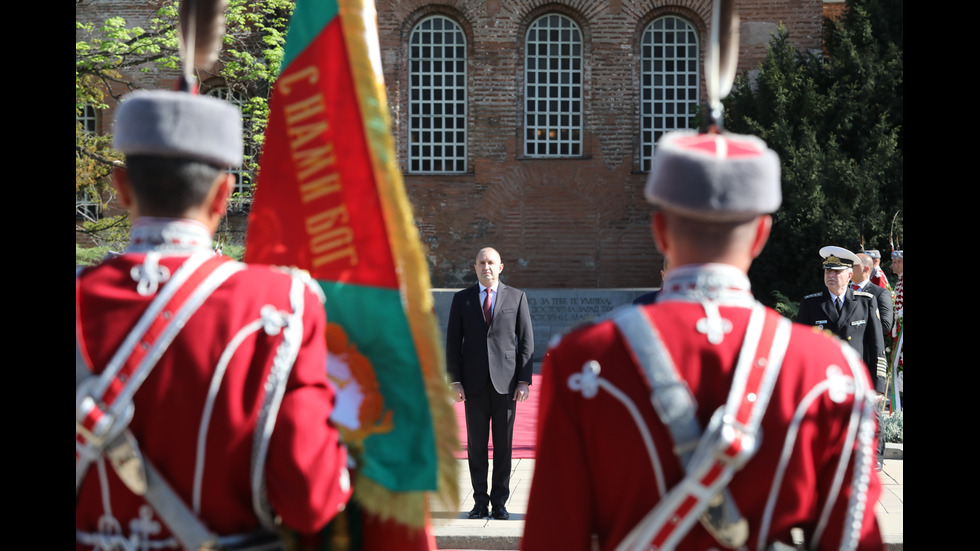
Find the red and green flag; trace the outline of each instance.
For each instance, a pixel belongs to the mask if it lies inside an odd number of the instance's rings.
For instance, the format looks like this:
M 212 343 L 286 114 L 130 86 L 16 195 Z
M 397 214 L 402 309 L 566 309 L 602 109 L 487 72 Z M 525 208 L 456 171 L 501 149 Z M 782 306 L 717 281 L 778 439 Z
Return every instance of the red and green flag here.
M 334 418 L 358 463 L 354 495 L 366 510 L 411 526 L 424 526 L 428 492 L 438 491 L 443 499 L 454 503 L 457 489 L 453 451 L 457 445 L 456 427 L 444 375 L 445 367 L 434 313 L 428 271 L 396 159 L 380 62 L 376 17 L 372 0 L 298 0 L 291 20 L 282 70 L 270 98 L 270 114 L 248 229 L 246 261 L 297 266 L 310 272 L 326 294 L 328 373 L 338 388 L 338 410 Z

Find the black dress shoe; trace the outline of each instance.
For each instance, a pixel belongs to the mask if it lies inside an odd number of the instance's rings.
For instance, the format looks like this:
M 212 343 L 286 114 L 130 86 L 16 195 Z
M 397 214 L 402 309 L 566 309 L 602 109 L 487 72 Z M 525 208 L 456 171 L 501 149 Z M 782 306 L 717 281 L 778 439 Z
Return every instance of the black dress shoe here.
M 492 518 L 498 520 L 508 520 L 510 516 L 509 512 L 508 512 L 504 506 L 495 507 L 492 512 Z
M 469 519 L 476 519 L 489 517 L 489 513 L 487 505 L 482 506 L 476 505 L 467 515 Z

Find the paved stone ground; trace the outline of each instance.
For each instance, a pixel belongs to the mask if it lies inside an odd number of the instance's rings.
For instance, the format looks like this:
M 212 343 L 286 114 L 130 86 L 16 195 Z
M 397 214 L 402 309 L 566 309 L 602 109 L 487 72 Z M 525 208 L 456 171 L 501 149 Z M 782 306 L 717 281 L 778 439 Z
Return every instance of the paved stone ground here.
M 486 519 L 472 520 L 466 518 L 466 514 L 474 505 L 466 460 L 459 460 L 460 485 L 462 501 L 456 510 L 449 510 L 433 503 L 433 525 L 438 549 L 467 550 L 517 550 L 523 530 L 529 492 L 534 466 L 534 459 L 514 459 L 511 480 L 511 496 L 506 506 L 511 514 L 510 520 L 504 521 Z M 904 529 L 904 495 L 903 444 L 887 444 L 885 467 L 881 475 L 883 493 L 877 504 L 877 515 L 888 551 L 899 551 L 903 549 Z

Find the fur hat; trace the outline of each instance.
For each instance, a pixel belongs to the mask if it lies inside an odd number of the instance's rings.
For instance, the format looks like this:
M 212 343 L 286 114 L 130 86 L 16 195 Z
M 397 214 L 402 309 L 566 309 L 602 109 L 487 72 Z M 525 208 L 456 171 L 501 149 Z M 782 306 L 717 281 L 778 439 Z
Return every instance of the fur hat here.
M 114 130 L 114 147 L 126 155 L 140 155 L 179 158 L 202 161 L 223 168 L 239 167 L 243 160 L 242 125 L 240 111 L 228 102 L 210 97 L 183 92 L 159 91 L 137 91 L 127 95 L 116 110 Z
M 651 172 L 644 193 L 649 202 L 694 218 L 709 221 L 725 221 L 736 220 L 776 211 L 781 203 L 780 165 L 778 155 L 767 147 L 762 140 L 754 136 L 723 133 L 697 133 L 690 131 L 679 131 L 664 134 L 657 143 Z

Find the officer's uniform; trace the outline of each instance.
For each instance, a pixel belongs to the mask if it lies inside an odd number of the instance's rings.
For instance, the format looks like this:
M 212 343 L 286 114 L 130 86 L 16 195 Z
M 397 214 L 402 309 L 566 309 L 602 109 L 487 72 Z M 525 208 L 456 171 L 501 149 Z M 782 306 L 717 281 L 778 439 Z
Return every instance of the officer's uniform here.
M 875 298 L 869 293 L 861 291 L 853 291 L 847 286 L 839 314 L 830 291 L 826 290 L 805 296 L 801 301 L 795 321 L 807 325 L 813 325 L 830 332 L 849 344 L 859 353 L 867 366 L 874 388 L 879 392 L 884 392 L 887 375 L 882 329 Z M 837 257 L 825 257 L 825 266 L 829 266 L 827 258 Z
M 874 284 L 867 280 L 863 285 L 859 285 L 852 282 L 850 286 L 851 290 L 856 291 L 864 291 L 874 296 L 878 311 L 878 315 L 882 330 L 883 339 L 887 348 L 889 342 L 889 337 L 894 320 L 892 292 L 889 290 Z
M 884 393 L 887 382 L 887 363 L 881 325 L 876 299 L 872 294 L 861 291 L 852 291 L 849 284 L 845 284 L 840 313 L 835 305 L 835 299 L 828 290 L 805 296 L 801 302 L 795 322 L 815 326 L 832 333 L 851 346 L 862 358 L 867 367 L 873 389 L 878 393 Z M 850 269 L 854 263 L 860 262 L 857 256 L 846 249 L 834 246 L 827 246 L 820 249 L 824 270 L 837 270 Z M 880 438 L 877 446 L 876 467 L 879 472 L 883 467 L 885 442 Z M 880 428 L 880 411 L 877 407 L 879 430 Z
M 76 548 L 154 548 L 173 543 L 174 530 L 159 515 L 149 499 L 135 494 L 119 475 L 89 431 L 96 432 L 112 406 L 125 403 L 127 389 L 133 389 L 131 420 L 118 425 L 132 435 L 145 463 L 157 471 L 183 503 L 224 546 L 248 549 L 250 544 L 230 540 L 237 536 L 275 533 L 277 519 L 291 529 L 305 534 L 319 531 L 347 502 L 350 492 L 345 450 L 329 420 L 335 394 L 326 377 L 325 315 L 320 291 L 305 273 L 266 266 L 248 266 L 214 254 L 209 229 L 199 221 L 140 217 L 134 224 L 128 251 L 76 275 Z M 171 146 L 145 134 L 157 131 L 180 142 L 185 131 L 212 139 L 231 118 L 240 125 L 237 111 L 206 98 L 168 92 L 137 94 L 122 102 L 116 118 L 117 147 L 128 154 L 132 151 L 131 131 L 147 139 L 139 146 L 170 150 Z M 160 358 L 127 371 L 129 357 L 138 357 L 143 349 L 160 352 Z M 152 311 L 171 290 L 177 298 L 194 289 L 179 310 L 172 301 L 156 316 Z M 137 343 L 127 342 L 140 322 L 167 330 L 150 329 Z M 217 152 L 231 166 L 241 159 L 239 136 L 237 156 Z M 166 336 L 172 318 L 179 329 L 168 345 Z M 118 375 L 111 375 L 119 358 L 125 359 Z M 193 152 L 179 151 L 180 155 L 196 158 Z M 154 112 L 169 121 L 159 124 Z
M 735 404 L 768 401 L 759 420 L 760 446 L 725 486 L 747 529 L 747 540 L 732 547 L 763 549 L 776 542 L 792 542 L 791 529 L 801 528 L 808 549 L 883 548 L 873 509 L 881 487 L 872 470 L 874 421 L 868 376 L 856 354 L 835 339 L 789 321 L 754 301 L 745 272 L 724 263 L 679 266 L 670 271 L 655 304 L 625 307 L 610 314 L 611 318 L 574 330 L 549 349 L 543 365 L 535 466 L 522 549 L 590 550 L 596 536 L 599 549 L 647 549 L 652 541 L 635 535 L 662 517 L 673 496 L 691 481 L 690 473 L 703 465 L 679 436 L 675 420 L 690 414 L 705 434 L 714 414 L 757 379 L 744 377 L 746 366 L 773 366 L 771 392 L 742 392 Z M 710 220 L 772 212 L 780 206 L 778 158 L 759 141 L 743 136 L 708 137 L 678 132 L 660 139 L 646 197 L 665 209 Z M 723 548 L 715 530 L 696 520 L 674 544 L 678 550 Z M 778 342 L 785 353 L 756 361 L 748 350 Z M 677 408 L 661 397 L 674 391 L 687 396 L 687 388 L 694 407 Z M 755 324 L 761 318 L 783 329 L 776 338 Z M 667 379 L 650 364 L 673 366 L 675 381 Z M 738 198 L 724 192 L 741 182 Z M 667 515 L 667 525 L 677 518 Z

